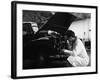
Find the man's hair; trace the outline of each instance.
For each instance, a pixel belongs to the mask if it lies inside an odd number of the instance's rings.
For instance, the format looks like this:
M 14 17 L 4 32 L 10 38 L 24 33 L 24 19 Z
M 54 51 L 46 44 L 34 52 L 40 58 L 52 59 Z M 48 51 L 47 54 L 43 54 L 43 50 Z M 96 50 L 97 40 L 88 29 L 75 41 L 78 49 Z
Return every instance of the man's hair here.
M 67 35 L 68 39 L 70 37 L 75 37 L 75 33 L 71 30 L 66 30 L 68 31 L 64 34 Z

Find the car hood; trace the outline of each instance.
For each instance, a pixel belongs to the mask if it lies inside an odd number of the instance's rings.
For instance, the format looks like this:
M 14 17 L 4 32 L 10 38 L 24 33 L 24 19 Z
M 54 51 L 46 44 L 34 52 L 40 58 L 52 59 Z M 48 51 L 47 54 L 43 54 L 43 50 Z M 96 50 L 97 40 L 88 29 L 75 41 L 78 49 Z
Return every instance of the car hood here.
M 67 31 L 71 24 L 76 18 L 77 17 L 71 14 L 71 13 L 57 12 L 56 11 L 55 15 L 52 16 L 47 22 L 40 30 L 40 31 L 43 30 L 52 30 L 57 32 L 63 34 Z

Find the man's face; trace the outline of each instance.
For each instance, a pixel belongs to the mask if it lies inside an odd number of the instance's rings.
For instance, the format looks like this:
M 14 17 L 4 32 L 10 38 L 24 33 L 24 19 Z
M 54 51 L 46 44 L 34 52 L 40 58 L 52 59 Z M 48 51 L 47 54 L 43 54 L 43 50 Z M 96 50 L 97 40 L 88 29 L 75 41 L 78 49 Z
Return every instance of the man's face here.
M 74 42 L 75 41 L 75 37 L 69 37 L 68 39 L 70 43 Z
M 35 33 L 39 30 L 38 27 L 32 27 L 32 28 Z

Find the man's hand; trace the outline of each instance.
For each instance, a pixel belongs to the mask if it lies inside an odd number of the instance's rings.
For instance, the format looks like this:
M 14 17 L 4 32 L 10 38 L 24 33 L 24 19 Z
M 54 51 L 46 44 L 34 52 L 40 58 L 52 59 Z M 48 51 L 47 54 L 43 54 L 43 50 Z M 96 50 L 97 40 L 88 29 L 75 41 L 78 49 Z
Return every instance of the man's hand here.
M 64 54 L 65 55 L 67 56 L 65 57 L 69 57 L 71 55 L 67 52 L 65 51 L 68 49 L 62 49 L 62 51 Z
M 49 30 L 48 30 L 48 33 L 49 35 L 54 34 L 60 34 L 55 31 Z
M 61 50 L 64 54 L 65 53 L 67 49 L 63 49 Z

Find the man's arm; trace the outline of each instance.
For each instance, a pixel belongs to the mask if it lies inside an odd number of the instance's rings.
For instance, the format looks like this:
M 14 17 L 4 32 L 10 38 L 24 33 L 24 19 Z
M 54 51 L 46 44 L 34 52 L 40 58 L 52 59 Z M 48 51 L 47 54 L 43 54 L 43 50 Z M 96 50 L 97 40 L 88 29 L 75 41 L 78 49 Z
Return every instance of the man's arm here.
M 66 54 L 68 54 L 72 56 L 75 56 L 74 51 L 69 50 L 65 49 L 61 50 Z

